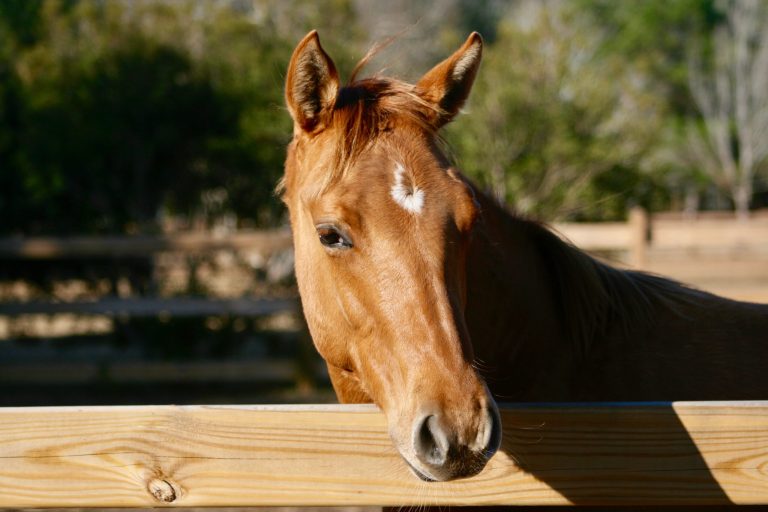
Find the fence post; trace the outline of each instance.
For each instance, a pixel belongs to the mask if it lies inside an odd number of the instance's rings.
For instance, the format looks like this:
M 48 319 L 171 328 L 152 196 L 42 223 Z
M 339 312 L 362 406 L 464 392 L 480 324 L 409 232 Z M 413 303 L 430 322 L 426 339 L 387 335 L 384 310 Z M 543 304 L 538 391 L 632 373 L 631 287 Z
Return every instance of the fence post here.
M 632 267 L 641 269 L 646 267 L 647 263 L 647 252 L 649 233 L 649 217 L 647 212 L 643 207 L 635 206 L 630 209 L 629 214 L 630 243 L 629 252 L 629 262 Z

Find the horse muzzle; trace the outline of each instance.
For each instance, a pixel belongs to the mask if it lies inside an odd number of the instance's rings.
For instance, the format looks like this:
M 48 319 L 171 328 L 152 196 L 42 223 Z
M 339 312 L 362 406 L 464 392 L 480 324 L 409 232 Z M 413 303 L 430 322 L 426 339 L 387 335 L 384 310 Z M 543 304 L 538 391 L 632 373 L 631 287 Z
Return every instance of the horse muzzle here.
M 431 410 L 425 411 L 416 418 L 412 432 L 412 461 L 408 457 L 404 457 L 415 474 L 424 481 L 445 481 L 472 476 L 480 472 L 500 447 L 502 432 L 500 416 L 496 404 L 488 394 L 487 402 L 481 411 L 481 416 L 474 429 L 464 430 L 464 435 L 460 435 L 446 414 Z

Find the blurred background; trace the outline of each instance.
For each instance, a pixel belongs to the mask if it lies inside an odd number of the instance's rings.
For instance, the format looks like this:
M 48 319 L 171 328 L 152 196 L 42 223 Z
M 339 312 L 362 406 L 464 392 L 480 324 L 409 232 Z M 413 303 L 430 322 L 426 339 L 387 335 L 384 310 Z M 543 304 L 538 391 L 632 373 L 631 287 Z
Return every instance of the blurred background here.
M 518 211 L 551 222 L 565 236 L 595 254 L 621 265 L 657 271 L 734 298 L 768 302 L 768 212 L 768 90 L 768 3 L 758 0 L 533 1 L 469 0 L 413 1 L 335 0 L 0 0 L 0 405 L 322 402 L 334 400 L 324 369 L 303 324 L 297 298 L 285 209 L 272 191 L 280 175 L 292 124 L 282 101 L 284 75 L 292 49 L 304 34 L 315 27 L 344 77 L 372 44 L 396 33 L 399 37 L 367 69 L 414 81 L 477 29 L 487 41 L 485 57 L 470 102 L 445 134 L 457 163 L 473 180 Z

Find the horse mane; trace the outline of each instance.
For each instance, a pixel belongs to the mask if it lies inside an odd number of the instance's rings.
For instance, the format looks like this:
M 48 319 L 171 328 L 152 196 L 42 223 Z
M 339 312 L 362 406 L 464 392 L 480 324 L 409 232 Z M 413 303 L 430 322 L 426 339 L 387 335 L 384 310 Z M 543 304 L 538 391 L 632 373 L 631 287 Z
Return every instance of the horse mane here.
M 622 334 L 628 334 L 631 330 L 641 326 L 646 327 L 656 320 L 656 306 L 661 305 L 678 316 L 684 315 L 682 306 L 699 301 L 711 295 L 673 280 L 645 272 L 619 269 L 604 263 L 587 254 L 559 236 L 548 227 L 536 221 L 523 220 L 530 238 L 537 248 L 552 279 L 559 316 L 563 319 L 566 333 L 576 346 L 576 353 L 584 357 L 593 349 L 594 342 L 611 334 L 611 329 L 619 328 Z

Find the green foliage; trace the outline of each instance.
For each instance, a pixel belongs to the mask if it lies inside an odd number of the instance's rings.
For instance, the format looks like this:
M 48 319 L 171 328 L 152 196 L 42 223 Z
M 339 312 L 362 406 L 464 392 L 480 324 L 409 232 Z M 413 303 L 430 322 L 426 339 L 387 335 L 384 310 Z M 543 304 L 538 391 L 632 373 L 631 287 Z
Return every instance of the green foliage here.
M 647 93 L 634 76 L 625 73 L 618 59 L 600 55 L 600 40 L 588 32 L 575 30 L 566 12 L 543 7 L 530 14 L 525 27 L 510 21 L 501 26 L 496 43 L 489 48 L 465 117 L 452 128 L 450 139 L 456 147 L 461 167 L 478 181 L 521 212 L 547 218 L 615 218 L 623 216 L 628 203 L 647 202 L 651 200 L 638 184 L 642 179 L 638 172 L 639 158 L 648 148 L 658 125 L 661 106 L 657 97 Z
M 314 25 L 325 26 L 328 34 L 346 24 L 345 33 L 352 33 L 350 1 L 330 0 L 305 9 L 300 2 L 266 3 L 195 1 L 164 2 L 116 0 L 109 2 L 47 0 L 31 2 L 0 2 L 0 27 L 14 28 L 0 31 L 0 103 L 0 232 L 43 233 L 110 232 L 157 229 L 157 216 L 168 214 L 212 220 L 229 214 L 248 224 L 265 225 L 279 222 L 283 208 L 272 192 L 280 175 L 291 126 L 283 106 L 282 77 L 294 44 Z M 340 63 L 351 65 L 351 51 L 338 39 Z M 316 23 L 326 10 L 339 13 L 332 23 Z
M 4 31 L 9 34 L 15 43 L 21 46 L 32 44 L 38 39 L 41 28 L 41 9 L 43 0 L 4 0 L 0 5 L 0 30 Z
M 694 110 L 688 87 L 687 70 L 688 51 L 692 42 L 700 40 L 721 20 L 722 16 L 715 7 L 715 0 L 646 0 L 639 2 L 619 2 L 608 0 L 577 0 L 574 7 L 584 13 L 586 22 L 593 29 L 599 30 L 605 35 L 602 50 L 604 54 L 616 55 L 626 59 L 665 89 L 670 109 L 676 116 L 684 115 Z
M 136 39 L 98 56 L 86 66 L 75 61 L 56 76 L 47 76 L 33 83 L 28 89 L 29 99 L 28 125 L 24 131 L 25 143 L 36 149 L 27 155 L 21 170 L 24 174 L 28 204 L 38 210 L 25 212 L 27 220 L 40 219 L 40 229 L 33 225 L 31 229 L 63 231 L 119 231 L 131 222 L 151 222 L 162 203 L 176 192 L 175 185 L 186 180 L 190 164 L 206 155 L 204 145 L 207 137 L 224 132 L 233 119 L 221 115 L 221 97 L 216 95 L 206 77 L 194 72 L 188 59 L 177 50 L 142 39 Z

